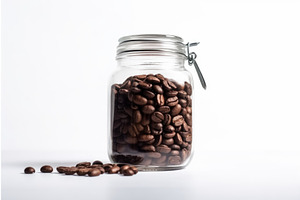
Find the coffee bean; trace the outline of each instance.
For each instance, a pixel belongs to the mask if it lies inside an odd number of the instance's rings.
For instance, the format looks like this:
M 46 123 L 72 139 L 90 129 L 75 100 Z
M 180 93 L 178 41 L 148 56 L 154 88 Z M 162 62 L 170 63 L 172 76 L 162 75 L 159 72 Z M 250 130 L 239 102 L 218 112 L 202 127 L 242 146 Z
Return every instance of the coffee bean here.
M 132 137 L 132 136 L 127 135 L 124 137 L 124 141 L 129 144 L 136 144 L 138 141 L 136 137 Z
M 152 85 L 152 84 L 141 81 L 140 83 L 139 81 L 138 87 L 142 88 L 143 89 L 147 89 L 145 90 L 151 89 Z
M 91 169 L 88 173 L 88 175 L 91 177 L 98 176 L 102 173 L 101 172 L 99 169 L 95 168 L 93 169 Z
M 191 95 L 192 93 L 192 89 L 191 85 L 187 82 L 185 82 L 184 85 L 184 89 L 187 94 L 187 95 Z
M 168 159 L 168 164 L 173 165 L 179 165 L 181 162 L 181 157 L 179 156 L 170 156 Z
M 165 114 L 164 117 L 163 125 L 166 126 L 170 124 L 172 119 L 171 115 L 169 114 Z
M 178 92 L 178 97 L 184 99 L 187 95 L 187 93 L 183 90 L 182 90 Z
M 156 137 L 155 135 L 155 140 L 153 144 L 152 145 L 156 147 L 157 146 L 159 146 L 162 142 L 162 135 L 157 135 Z
M 179 145 L 175 144 L 174 144 L 170 146 L 172 150 L 180 150 L 181 148 Z
M 152 152 L 150 151 L 154 152 L 155 151 L 155 147 L 152 145 L 145 145 L 141 147 L 141 150 L 145 151 L 149 151 Z
M 183 141 L 181 135 L 178 133 L 177 133 L 174 138 L 174 140 L 176 144 L 181 145 Z
M 65 172 L 68 167 L 62 166 L 60 166 L 55 169 L 60 173 L 65 173 Z
M 136 126 L 134 125 L 136 124 L 132 124 L 128 127 L 128 131 L 131 137 L 137 137 L 135 136 L 139 135 L 139 131 L 138 131 Z
M 165 90 L 168 91 L 172 90 L 172 88 L 169 84 L 167 80 L 165 80 L 167 79 L 163 80 L 162 85 Z
M 176 132 L 168 132 L 170 133 L 166 132 L 163 134 L 164 138 L 173 138 L 176 134 Z
M 121 88 L 125 88 L 126 89 L 130 88 L 131 84 L 131 81 L 130 80 L 126 80 L 120 87 Z
M 157 77 L 150 75 L 152 76 L 147 76 L 146 81 L 150 83 L 159 84 L 160 83 L 160 79 L 157 78 Z
M 53 169 L 50 165 L 45 165 L 41 167 L 40 171 L 43 173 L 50 173 L 54 170 Z
M 119 172 L 120 171 L 120 167 L 116 165 L 114 166 L 113 167 L 109 169 L 108 173 L 111 174 L 115 174 Z
M 101 161 L 97 160 L 96 160 L 91 164 L 94 165 L 101 165 L 102 167 L 103 163 Z
M 81 168 L 83 169 L 78 169 L 77 174 L 77 175 L 82 176 L 84 176 L 88 174 L 90 170 L 93 170 L 89 168 Z
M 161 74 L 156 74 L 155 77 L 156 77 L 160 80 L 162 81 L 166 78 Z
M 190 114 L 187 114 L 186 117 L 186 121 L 189 126 L 192 126 L 192 118 Z
M 183 108 L 187 107 L 187 101 L 184 99 L 179 99 L 179 103 Z
M 172 107 L 173 106 L 177 105 L 178 103 L 178 97 L 176 96 L 172 97 L 171 97 L 166 100 L 166 103 L 167 105 Z
M 177 86 L 173 83 L 174 82 L 168 79 L 168 83 L 171 88 L 176 90 L 177 88 Z
M 133 87 L 129 90 L 133 93 L 136 94 L 141 92 L 141 89 L 137 87 Z
M 153 85 L 152 87 L 154 92 L 158 93 L 159 94 L 163 94 L 163 90 L 162 87 L 161 87 L 158 85 Z
M 168 125 L 164 127 L 166 128 L 164 130 L 169 133 L 172 132 L 176 131 L 175 130 L 175 129 L 172 125 Z
M 151 116 L 151 120 L 154 122 L 159 123 L 157 122 L 162 122 L 164 120 L 164 116 L 161 112 L 158 111 L 154 112 Z
M 143 142 L 152 141 L 150 140 L 154 139 L 154 136 L 152 135 L 139 135 L 138 140 L 138 141 Z
M 157 149 L 158 152 L 166 154 L 170 152 L 171 151 L 171 147 L 170 149 L 167 145 L 162 144 L 158 146 Z
M 151 99 L 155 97 L 155 94 L 152 92 L 148 90 L 144 90 L 143 92 L 143 96 L 144 96 L 149 99 Z
M 146 105 L 142 107 L 142 112 L 146 114 L 151 114 L 155 111 L 155 107 L 151 105 Z
M 135 110 L 133 113 L 133 122 L 136 123 L 140 123 L 142 119 L 142 117 L 141 112 L 139 110 Z
M 157 94 L 157 99 L 156 97 L 157 103 L 159 106 L 163 106 L 165 104 L 165 100 L 163 95 L 159 94 Z
M 158 111 L 164 114 L 171 112 L 170 111 L 170 107 L 168 106 L 160 106 L 158 109 Z
M 180 113 L 182 108 L 180 104 L 178 104 L 174 106 L 171 111 L 171 116 L 175 116 L 179 114 Z
M 173 117 L 172 121 L 175 127 L 176 126 L 181 126 L 183 124 L 184 120 L 183 116 L 182 115 L 178 115 L 174 117 Z
M 187 108 L 187 113 L 190 114 L 192 114 L 192 110 L 191 107 L 187 107 L 186 110 Z
M 138 172 L 138 168 L 134 166 L 130 166 L 130 168 L 134 173 L 135 174 L 139 173 Z
M 130 168 L 130 166 L 129 165 L 125 165 L 120 168 L 120 172 L 122 175 L 124 171 Z
M 138 79 L 143 80 L 148 76 L 144 74 L 143 75 L 139 75 L 133 76 Z
M 76 167 L 70 167 L 66 168 L 64 173 L 66 174 L 64 175 L 74 175 L 79 169 Z M 84 167 L 83 165 L 82 167 Z
M 106 173 L 107 172 L 110 170 L 111 167 L 112 169 L 113 165 L 108 163 L 106 164 L 104 164 L 103 167 Z
M 183 148 L 181 152 L 181 157 L 184 162 L 187 158 L 188 156 L 188 150 L 184 148 Z
M 123 171 L 123 175 L 126 176 L 131 176 L 135 174 L 133 170 L 129 168 L 129 169 Z
M 173 138 L 167 138 L 163 139 L 162 143 L 169 146 L 173 144 L 174 144 L 174 142 Z
M 150 123 L 150 115 L 143 115 L 141 123 L 143 126 L 149 125 Z
M 167 91 L 166 96 L 171 97 L 173 97 L 177 95 L 178 93 L 178 91 L 173 90 L 168 92 Z
M 77 164 L 76 167 L 82 166 L 87 167 L 91 165 L 91 163 L 89 162 L 81 162 Z
M 158 131 L 162 130 L 163 126 L 162 123 L 151 123 L 151 128 L 156 130 L 160 130 Z
M 32 167 L 26 167 L 24 170 L 25 175 L 26 174 L 30 174 L 35 173 L 35 169 Z
M 147 103 L 147 99 L 146 98 L 141 96 L 142 95 L 134 95 L 133 98 L 133 102 L 138 105 L 146 105 Z
M 147 155 L 148 157 L 153 158 L 160 158 L 161 156 L 162 155 L 158 152 L 148 152 Z

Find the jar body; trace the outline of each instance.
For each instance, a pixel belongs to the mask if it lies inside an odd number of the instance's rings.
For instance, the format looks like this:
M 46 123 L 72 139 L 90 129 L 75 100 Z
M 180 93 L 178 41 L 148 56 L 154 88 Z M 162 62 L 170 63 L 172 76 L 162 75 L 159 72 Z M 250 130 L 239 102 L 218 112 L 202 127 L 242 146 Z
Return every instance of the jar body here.
M 179 62 L 147 62 L 140 57 L 138 62 L 131 63 L 125 62 L 119 62 L 119 70 L 113 74 L 109 85 L 110 89 L 109 124 L 109 143 L 108 148 L 109 157 L 112 162 L 121 163 L 126 163 L 138 165 L 141 170 L 166 170 L 179 169 L 185 167 L 190 161 L 192 154 L 192 98 L 193 82 L 191 74 L 183 67 L 184 60 L 179 60 Z

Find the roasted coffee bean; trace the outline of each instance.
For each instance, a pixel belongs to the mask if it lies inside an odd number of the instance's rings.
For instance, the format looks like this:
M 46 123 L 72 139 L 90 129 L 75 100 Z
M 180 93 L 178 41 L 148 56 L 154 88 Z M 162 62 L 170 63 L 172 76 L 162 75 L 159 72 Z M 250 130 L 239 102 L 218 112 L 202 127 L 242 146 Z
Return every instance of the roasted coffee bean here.
M 192 118 L 190 114 L 186 114 L 186 118 L 185 118 L 188 125 L 191 126 L 192 126 Z
M 50 165 L 45 165 L 41 167 L 40 171 L 43 173 L 50 173 L 54 170 L 53 169 Z
M 162 130 L 163 126 L 162 123 L 151 123 L 151 128 L 157 130 Z
M 77 174 L 77 175 L 82 176 L 84 176 L 88 174 L 90 170 L 94 170 L 90 168 L 80 168 L 82 169 L 78 169 Z
M 174 126 L 170 125 L 165 126 L 165 129 L 164 130 L 169 133 L 172 132 L 176 131 L 175 130 Z
M 167 91 L 166 96 L 171 97 L 173 97 L 177 95 L 178 93 L 178 91 L 173 90 L 168 92 Z
M 124 141 L 129 144 L 136 144 L 138 141 L 136 137 L 132 137 L 132 136 L 127 135 L 124 137 Z
M 121 89 L 120 88 L 119 93 L 123 95 L 127 95 L 129 91 L 127 90 L 129 89 Z
M 157 77 L 150 75 L 152 76 L 147 76 L 146 81 L 150 83 L 159 84 L 160 83 L 160 79 L 157 78 Z
M 143 115 L 141 123 L 143 126 L 149 125 L 150 123 L 150 115 Z
M 153 139 L 144 143 L 148 144 L 153 144 L 155 141 L 155 139 Z
M 133 122 L 136 123 L 140 123 L 142 119 L 142 117 L 141 112 L 139 110 L 135 110 L 133 113 Z
M 128 165 L 124 165 L 120 168 L 120 172 L 122 175 L 124 171 L 130 168 L 130 166 Z
M 138 79 L 143 80 L 148 76 L 144 74 L 143 75 L 139 75 L 133 76 Z
M 151 99 L 155 97 L 155 94 L 152 92 L 148 90 L 144 90 L 143 92 L 143 96 L 144 96 L 149 99 Z
M 147 155 L 149 158 L 160 158 L 161 156 L 162 155 L 158 152 L 148 152 Z
M 69 167 L 67 168 L 66 169 L 64 173 L 66 174 L 64 175 L 74 175 L 79 169 L 76 167 Z
M 161 144 L 162 142 L 162 135 L 157 135 L 156 137 L 155 135 L 155 140 L 153 144 L 152 145 L 156 147 L 157 146 Z
M 137 87 L 133 87 L 129 90 L 133 93 L 136 94 L 141 92 L 141 89 Z
M 172 88 L 169 84 L 167 80 L 165 80 L 167 79 L 163 80 L 162 85 L 165 90 L 168 91 L 172 90 Z
M 178 97 L 184 99 L 187 95 L 187 94 L 184 90 L 180 90 L 178 93 Z
M 87 167 L 91 165 L 91 163 L 89 162 L 81 162 L 77 164 L 76 167 L 82 166 Z
M 98 176 L 102 173 L 101 172 L 99 169 L 95 168 L 93 169 L 91 169 L 88 173 L 88 175 L 91 177 Z
M 151 130 L 149 125 L 146 125 L 144 128 L 144 133 L 149 134 L 151 134 Z
M 171 154 L 169 155 L 176 156 L 180 155 L 180 152 L 177 150 L 173 150 L 169 153 Z
M 182 115 L 178 115 L 174 117 L 173 117 L 172 121 L 175 127 L 176 126 L 181 126 L 183 124 L 184 120 L 183 116 Z
M 146 105 L 142 107 L 142 112 L 146 114 L 151 114 L 155 111 L 155 107 L 151 105 Z
M 143 142 L 145 142 L 150 141 L 154 139 L 154 136 L 152 135 L 141 135 L 143 134 L 139 135 L 138 140 L 138 141 Z
M 143 131 L 144 129 L 144 127 L 140 124 L 135 124 L 136 127 L 139 132 Z
M 184 148 L 183 148 L 181 152 L 181 157 L 184 162 L 187 158 L 188 156 L 188 150 Z
M 26 167 L 24 170 L 25 175 L 26 174 L 30 174 L 35 173 L 35 169 L 32 167 Z
M 142 88 L 143 89 L 147 89 L 145 90 L 151 89 L 152 85 L 152 84 L 141 81 L 140 83 L 139 81 L 138 87 Z
M 175 144 L 174 144 L 169 147 L 173 150 L 180 150 L 181 148 L 179 145 Z
M 137 174 L 138 172 L 138 168 L 135 166 L 130 166 L 131 170 L 135 173 L 133 174 Z
M 133 170 L 129 168 L 129 169 L 124 170 L 123 173 L 124 176 L 131 176 L 135 174 Z
M 186 109 L 188 109 L 188 113 L 192 113 L 190 105 L 191 107 L 192 104 L 192 100 L 190 96 L 188 96 L 186 97 L 187 105 L 189 108 Z
M 133 98 L 133 102 L 138 105 L 146 105 L 147 103 L 147 99 L 144 97 L 140 95 L 134 95 Z
M 135 137 L 140 134 L 139 133 L 139 132 L 136 126 L 134 125 L 136 124 L 132 124 L 128 127 L 128 131 L 131 137 Z
M 181 115 L 186 116 L 187 112 L 187 109 L 186 108 L 182 108 L 181 113 Z
M 174 140 L 176 144 L 181 145 L 183 141 L 181 135 L 178 133 L 177 133 L 174 138 Z
M 170 114 L 172 115 L 170 116 L 175 116 L 179 114 L 180 113 L 182 108 L 180 104 L 175 105 L 172 109 Z
M 158 105 L 161 106 L 163 106 L 165 104 L 165 100 L 163 95 L 161 94 L 157 94 L 156 100 Z
M 108 172 L 111 167 L 112 169 L 113 165 L 108 163 L 106 164 L 104 164 L 103 167 L 106 173 L 107 172 Z
M 145 145 L 141 147 L 141 150 L 151 152 L 155 152 L 155 147 L 152 145 Z
M 187 95 L 191 95 L 192 93 L 192 89 L 191 85 L 187 82 L 185 82 L 184 85 L 184 89 L 187 94 Z
M 160 106 L 158 109 L 158 111 L 164 114 L 171 112 L 170 111 L 170 107 L 168 106 Z
M 157 149 L 158 152 L 166 154 L 170 152 L 171 152 L 171 148 L 170 148 L 166 145 L 162 144 L 158 146 Z
M 159 123 L 157 122 L 162 122 L 164 119 L 164 115 L 160 112 L 157 111 L 155 112 L 151 115 L 151 120 L 154 122 Z
M 159 164 L 157 165 L 162 164 L 166 161 L 167 157 L 166 155 L 161 155 L 161 157 L 153 160 L 154 165 L 155 164 Z
M 163 125 L 166 126 L 170 124 L 172 119 L 171 115 L 169 114 L 165 114 L 164 117 Z
M 159 94 L 163 94 L 163 90 L 162 87 L 161 87 L 158 85 L 153 85 L 152 87 L 154 92 L 158 93 Z
M 119 172 L 120 171 L 120 167 L 116 165 L 114 166 L 113 167 L 109 169 L 108 173 L 111 174 L 115 174 Z
M 185 139 L 186 142 L 192 142 L 192 134 L 190 133 L 188 133 Z
M 119 87 L 121 88 L 125 88 L 126 89 L 130 88 L 131 84 L 131 81 L 128 79 L 124 81 L 124 83 Z
M 176 134 L 176 132 L 165 132 L 163 135 L 164 138 L 173 138 Z
M 184 99 L 179 99 L 179 103 L 183 108 L 187 107 L 187 101 Z
M 65 172 L 68 167 L 62 166 L 60 166 L 55 169 L 60 173 L 65 173 Z
M 173 89 L 177 89 L 176 85 L 172 82 L 174 81 L 168 80 L 168 82 L 169 86 Z
M 156 77 L 160 80 L 162 81 L 166 78 L 161 74 L 156 74 L 155 77 Z
M 170 156 L 168 159 L 168 164 L 173 165 L 179 165 L 181 162 L 181 157 L 179 156 Z
M 172 138 L 167 138 L 163 139 L 162 143 L 169 146 L 173 144 L 174 144 L 174 139 Z
M 177 105 L 178 103 L 178 97 L 176 96 L 172 97 L 171 97 L 166 100 L 166 103 L 167 105 L 172 107 L 173 106 Z

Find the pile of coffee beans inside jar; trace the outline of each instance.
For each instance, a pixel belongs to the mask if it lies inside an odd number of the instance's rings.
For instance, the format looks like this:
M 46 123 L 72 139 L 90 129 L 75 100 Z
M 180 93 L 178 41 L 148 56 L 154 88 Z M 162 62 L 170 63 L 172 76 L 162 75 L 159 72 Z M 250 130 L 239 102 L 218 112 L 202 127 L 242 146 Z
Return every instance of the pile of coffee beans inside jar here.
M 108 163 L 104 164 L 100 161 L 96 160 L 98 161 L 94 161 L 91 165 L 91 162 L 83 162 L 79 163 L 75 166 L 68 167 L 64 166 L 60 166 L 56 168 L 57 171 L 62 174 L 68 175 L 89 176 L 91 177 L 98 176 L 105 173 L 112 174 L 121 174 L 125 176 L 130 176 L 134 175 L 138 173 L 138 168 L 132 165 L 122 164 L 114 164 Z M 53 167 L 49 165 L 45 165 L 40 168 L 41 173 L 52 173 L 53 171 Z M 27 167 L 23 170 L 25 174 L 31 174 L 35 173 L 35 169 L 32 167 Z
M 160 74 L 150 74 L 146 75 L 138 75 L 129 77 L 121 84 L 112 84 L 112 159 L 116 162 L 136 164 L 161 166 L 172 165 L 180 165 L 190 156 L 192 139 L 192 102 L 191 98 L 192 92 L 192 86 L 187 82 L 180 84 L 173 80 L 167 78 Z

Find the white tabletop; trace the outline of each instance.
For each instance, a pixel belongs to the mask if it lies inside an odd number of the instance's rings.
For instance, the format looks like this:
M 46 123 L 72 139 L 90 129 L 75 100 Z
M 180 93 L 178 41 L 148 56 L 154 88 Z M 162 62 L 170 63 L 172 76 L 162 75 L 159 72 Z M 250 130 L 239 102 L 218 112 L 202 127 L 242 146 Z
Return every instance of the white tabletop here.
M 55 167 L 62 165 L 72 166 L 81 161 L 92 161 L 99 158 L 94 157 L 99 153 L 77 152 L 78 153 L 63 152 L 9 152 L 5 151 L 2 157 L 2 199 L 5 200 L 31 199 L 29 200 L 78 199 L 106 199 L 111 200 L 118 199 L 141 199 L 145 200 L 162 199 L 225 199 L 236 200 L 247 199 L 264 200 L 269 199 L 296 200 L 300 200 L 300 163 L 298 155 L 294 153 L 281 152 L 200 152 L 194 155 L 193 159 L 189 166 L 183 170 L 159 172 L 140 172 L 136 175 L 131 177 L 126 177 L 119 175 L 113 175 L 105 174 L 98 177 L 89 177 L 69 176 L 58 174 L 56 171 L 50 174 L 43 174 L 39 172 L 39 168 L 45 164 L 49 164 Z M 24 168 L 28 166 L 33 166 L 36 170 L 35 174 L 28 175 L 23 173 Z M 108 158 L 105 154 L 101 158 Z M 109 161 L 104 159 L 104 163 Z

